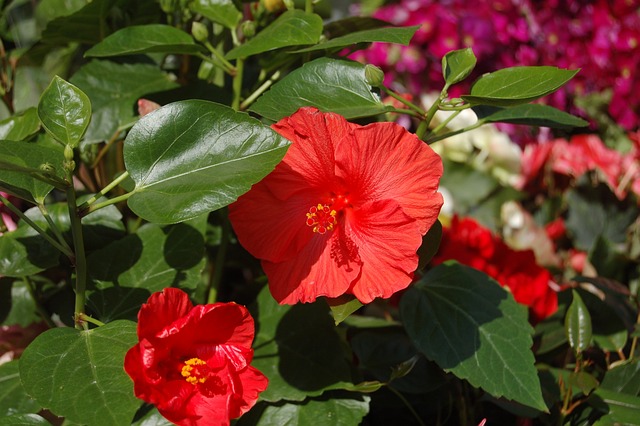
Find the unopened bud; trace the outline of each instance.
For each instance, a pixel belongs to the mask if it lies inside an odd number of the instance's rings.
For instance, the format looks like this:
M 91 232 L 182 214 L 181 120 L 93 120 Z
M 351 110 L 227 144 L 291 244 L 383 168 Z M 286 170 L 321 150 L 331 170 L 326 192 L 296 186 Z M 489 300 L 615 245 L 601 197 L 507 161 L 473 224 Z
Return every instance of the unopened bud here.
M 263 4 L 265 8 L 268 12 L 276 12 L 284 9 L 285 7 L 283 0 L 263 0 Z
M 74 156 L 73 148 L 69 145 L 66 145 L 64 149 L 64 156 L 65 160 L 69 161 L 73 160 Z
M 256 31 L 256 25 L 254 21 L 247 20 L 242 22 L 241 26 L 242 32 L 246 38 L 250 38 L 254 36 Z
M 205 25 L 199 22 L 195 21 L 192 23 L 192 27 L 191 32 L 194 38 L 199 42 L 203 42 L 208 40 L 209 36 L 209 32 L 206 26 L 207 25 Z
M 384 74 L 382 70 L 378 67 L 370 64 L 366 64 L 364 69 L 365 79 L 367 83 L 373 87 L 379 87 L 383 84 L 384 78 Z

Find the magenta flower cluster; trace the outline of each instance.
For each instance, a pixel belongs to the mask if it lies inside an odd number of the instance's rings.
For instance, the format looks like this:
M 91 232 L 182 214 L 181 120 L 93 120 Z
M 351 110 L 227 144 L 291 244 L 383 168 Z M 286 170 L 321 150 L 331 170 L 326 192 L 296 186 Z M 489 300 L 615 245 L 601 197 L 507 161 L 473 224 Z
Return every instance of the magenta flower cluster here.
M 386 72 L 387 82 L 398 81 L 399 76 L 407 76 L 406 87 L 414 94 L 440 90 L 442 83 L 440 63 L 443 55 L 450 50 L 471 47 L 478 58 L 475 76 L 502 68 L 521 65 L 550 65 L 565 68 L 580 68 L 581 72 L 567 85 L 547 99 L 548 103 L 561 109 L 575 112 L 572 96 L 612 90 L 609 113 L 616 122 L 627 130 L 637 129 L 640 122 L 640 81 L 635 72 L 640 66 L 640 0 L 551 0 L 542 2 L 531 0 L 477 0 L 472 2 L 460 0 L 402 0 L 378 9 L 373 16 L 401 26 L 421 25 L 409 46 L 377 44 L 367 51 L 356 55 L 358 59 L 380 66 Z M 466 87 L 453 88 L 450 95 L 455 96 Z

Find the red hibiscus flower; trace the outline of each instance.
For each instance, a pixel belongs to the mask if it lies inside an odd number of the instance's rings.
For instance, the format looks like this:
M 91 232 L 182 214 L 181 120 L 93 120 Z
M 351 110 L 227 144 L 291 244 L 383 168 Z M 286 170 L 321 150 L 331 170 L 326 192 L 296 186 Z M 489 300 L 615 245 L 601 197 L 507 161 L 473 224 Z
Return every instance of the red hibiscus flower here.
M 510 248 L 499 238 L 470 218 L 461 219 L 454 217 L 450 227 L 444 229 L 440 249 L 431 262 L 435 265 L 451 259 L 484 272 L 504 286 L 508 286 L 516 301 L 529 307 L 531 322 L 536 323 L 554 313 L 557 309 L 557 295 L 549 285 L 552 279 L 550 272 L 536 264 L 535 256 L 532 250 L 517 251 Z
M 319 296 L 334 298 L 350 293 L 365 304 L 377 297 L 386 298 L 409 285 L 418 263 L 416 251 L 421 245 L 422 237 L 436 220 L 443 201 L 437 190 L 442 171 L 442 162 L 433 150 L 399 125 L 392 123 L 378 123 L 362 126 L 350 123 L 337 114 L 321 112 L 314 108 L 302 108 L 290 117 L 283 119 L 272 127 L 293 143 L 276 169 L 230 207 L 230 219 L 241 244 L 262 262 L 274 298 L 280 303 L 312 302 Z
M 134 392 L 137 397 L 156 406 L 161 414 L 170 421 L 178 425 L 204 426 L 229 425 L 230 419 L 238 417 L 247 411 L 255 404 L 259 393 L 266 389 L 268 381 L 262 373 L 249 365 L 253 355 L 251 347 L 254 335 L 254 322 L 246 308 L 234 303 L 221 303 L 193 306 L 185 292 L 174 288 L 167 288 L 150 296 L 148 302 L 142 306 L 138 315 L 138 331 L 139 342 L 126 353 L 124 368 L 134 382 Z

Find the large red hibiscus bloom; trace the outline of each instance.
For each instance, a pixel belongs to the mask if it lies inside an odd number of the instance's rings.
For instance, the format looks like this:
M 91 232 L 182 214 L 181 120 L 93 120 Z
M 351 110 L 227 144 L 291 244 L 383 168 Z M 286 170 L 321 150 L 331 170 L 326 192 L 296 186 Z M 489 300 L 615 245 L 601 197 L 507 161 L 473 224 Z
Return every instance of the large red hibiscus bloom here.
M 254 322 L 246 308 L 234 303 L 221 303 L 193 306 L 184 292 L 174 288 L 167 288 L 162 292 L 154 293 L 141 308 L 138 317 L 138 332 L 139 342 L 126 353 L 124 368 L 134 382 L 134 392 L 137 397 L 156 406 L 163 416 L 177 425 L 201 426 L 230 425 L 230 419 L 238 417 L 250 409 L 257 402 L 258 394 L 266 389 L 268 381 L 262 373 L 249 365 L 253 355 L 251 347 L 254 335 Z
M 437 190 L 442 171 L 441 159 L 432 149 L 402 127 L 392 123 L 378 123 L 362 126 L 350 123 L 338 114 L 321 112 L 314 108 L 304 108 L 273 125 L 274 129 L 293 143 L 276 169 L 230 207 L 230 219 L 241 244 L 262 262 L 273 297 L 280 303 L 312 302 L 319 296 L 334 298 L 350 293 L 366 304 L 377 297 L 386 298 L 409 285 L 418 262 L 416 251 L 422 243 L 422 237 L 436 220 L 443 201 Z

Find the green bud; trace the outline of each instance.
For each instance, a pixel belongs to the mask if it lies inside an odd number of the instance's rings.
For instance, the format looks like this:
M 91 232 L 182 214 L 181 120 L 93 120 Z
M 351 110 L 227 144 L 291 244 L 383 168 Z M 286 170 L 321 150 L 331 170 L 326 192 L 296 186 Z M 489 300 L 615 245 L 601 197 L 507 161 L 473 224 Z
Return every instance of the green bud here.
M 72 173 L 75 171 L 76 165 L 75 161 L 71 160 L 70 161 L 66 161 L 63 163 L 63 167 L 68 173 Z
M 209 36 L 209 32 L 206 26 L 206 25 L 203 24 L 199 22 L 194 21 L 192 24 L 191 32 L 194 38 L 199 42 L 203 42 L 208 40 Z
M 250 38 L 254 36 L 256 31 L 256 26 L 255 22 L 250 20 L 247 20 L 242 22 L 241 26 L 242 32 L 246 38 Z
M 283 0 L 283 2 L 285 6 L 288 10 L 292 10 L 295 9 L 295 5 L 293 0 Z
M 52 164 L 47 162 L 48 163 L 44 163 L 39 166 L 39 169 L 45 172 L 55 172 L 55 168 Z
M 72 147 L 70 145 L 66 145 L 64 151 L 64 156 L 65 160 L 69 161 L 73 160 L 74 156 L 74 152 Z
M 364 71 L 365 75 L 365 81 L 373 87 L 379 87 L 383 84 L 384 78 L 384 74 L 382 70 L 378 67 L 370 64 L 366 64 Z

